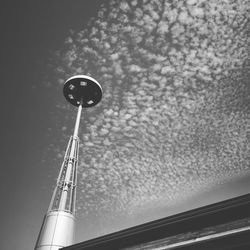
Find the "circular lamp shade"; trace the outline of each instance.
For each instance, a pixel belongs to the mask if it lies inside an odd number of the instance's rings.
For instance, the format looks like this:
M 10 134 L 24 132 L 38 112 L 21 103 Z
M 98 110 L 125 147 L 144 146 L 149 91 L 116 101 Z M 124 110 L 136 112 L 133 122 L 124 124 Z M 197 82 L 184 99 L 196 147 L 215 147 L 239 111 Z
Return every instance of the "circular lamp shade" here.
M 67 101 L 71 103 L 72 105 L 77 106 L 81 105 L 86 108 L 94 106 L 98 103 L 99 103 L 102 97 L 102 90 L 101 86 L 96 80 L 91 77 L 84 75 L 77 75 L 70 78 L 65 82 L 63 90 L 63 93 Z

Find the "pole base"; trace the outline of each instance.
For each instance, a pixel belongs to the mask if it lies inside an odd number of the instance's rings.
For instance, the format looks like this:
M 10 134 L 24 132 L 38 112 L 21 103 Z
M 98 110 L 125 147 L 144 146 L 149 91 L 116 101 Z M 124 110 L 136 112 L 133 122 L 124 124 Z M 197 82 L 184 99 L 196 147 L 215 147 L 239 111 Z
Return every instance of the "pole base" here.
M 44 218 L 43 224 L 40 232 L 39 235 L 35 249 L 36 250 L 57 250 L 66 246 L 73 245 L 75 217 L 71 214 L 63 211 L 51 211 L 46 214 Z

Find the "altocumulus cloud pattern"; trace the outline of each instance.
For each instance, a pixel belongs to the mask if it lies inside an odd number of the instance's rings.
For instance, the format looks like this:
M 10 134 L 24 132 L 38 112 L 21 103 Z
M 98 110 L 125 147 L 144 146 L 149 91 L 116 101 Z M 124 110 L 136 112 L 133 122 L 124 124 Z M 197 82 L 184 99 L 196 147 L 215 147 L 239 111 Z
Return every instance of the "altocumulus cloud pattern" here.
M 80 138 L 83 145 L 80 154 L 78 189 L 81 193 L 78 199 L 78 209 L 82 215 L 93 214 L 117 213 L 134 214 L 143 209 L 147 209 L 155 205 L 165 207 L 172 205 L 181 200 L 210 189 L 237 176 L 250 173 L 250 98 L 249 67 L 249 0 L 189 0 L 185 1 L 169 0 L 138 0 L 124 1 L 111 1 L 101 7 L 96 18 L 92 19 L 84 30 L 72 33 L 65 42 L 65 48 L 57 53 L 56 74 L 60 85 L 66 78 L 75 74 L 87 74 L 98 80 L 103 85 L 104 93 L 102 102 L 94 108 L 86 111 L 84 121 L 86 129 Z M 62 110 L 68 108 L 61 105 Z

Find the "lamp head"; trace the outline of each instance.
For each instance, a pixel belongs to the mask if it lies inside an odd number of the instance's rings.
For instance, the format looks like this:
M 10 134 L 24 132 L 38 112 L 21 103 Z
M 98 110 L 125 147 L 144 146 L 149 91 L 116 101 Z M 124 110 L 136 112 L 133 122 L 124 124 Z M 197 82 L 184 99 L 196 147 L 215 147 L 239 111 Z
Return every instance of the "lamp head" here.
M 101 86 L 96 80 L 91 77 L 84 75 L 77 75 L 70 78 L 65 82 L 63 90 L 63 93 L 67 101 L 71 103 L 72 105 L 77 106 L 81 105 L 86 108 L 94 106 L 98 103 L 99 103 L 102 97 L 102 90 Z

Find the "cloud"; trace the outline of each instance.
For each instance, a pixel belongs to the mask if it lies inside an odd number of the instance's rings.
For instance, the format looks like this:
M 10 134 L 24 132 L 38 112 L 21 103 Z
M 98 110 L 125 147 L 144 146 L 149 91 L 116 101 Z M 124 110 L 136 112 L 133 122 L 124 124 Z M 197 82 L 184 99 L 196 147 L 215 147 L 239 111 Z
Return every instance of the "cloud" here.
M 104 90 L 103 100 L 99 105 L 87 111 L 83 122 L 87 129 L 80 137 L 83 146 L 80 152 L 78 189 L 82 193 L 78 200 L 78 209 L 83 216 L 91 213 L 102 214 L 111 212 L 135 213 L 155 204 L 159 206 L 169 206 L 186 198 L 209 189 L 239 175 L 249 174 L 250 137 L 250 89 L 246 65 L 249 60 L 248 26 L 247 21 L 248 1 L 208 1 L 196 0 L 182 1 L 112 1 L 101 8 L 96 19 L 90 21 L 88 28 L 72 35 L 66 41 L 66 49 L 59 53 L 57 64 L 57 74 L 66 78 L 78 72 L 92 76 L 100 82 Z

